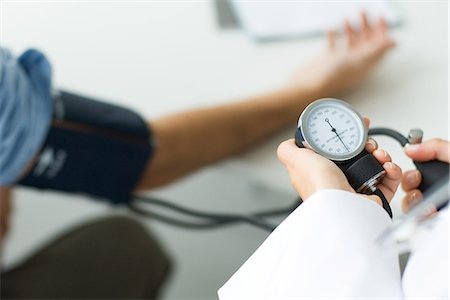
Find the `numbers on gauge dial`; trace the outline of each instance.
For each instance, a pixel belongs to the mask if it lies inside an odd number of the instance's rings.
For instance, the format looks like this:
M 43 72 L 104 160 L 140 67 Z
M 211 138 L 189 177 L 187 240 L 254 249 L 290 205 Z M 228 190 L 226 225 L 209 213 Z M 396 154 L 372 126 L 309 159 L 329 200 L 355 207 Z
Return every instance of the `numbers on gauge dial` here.
M 337 106 L 333 106 L 331 107 L 318 107 L 310 112 L 307 122 L 310 143 L 313 147 L 333 156 L 346 155 L 354 152 L 358 148 L 362 141 L 362 135 L 361 120 L 348 110 Z

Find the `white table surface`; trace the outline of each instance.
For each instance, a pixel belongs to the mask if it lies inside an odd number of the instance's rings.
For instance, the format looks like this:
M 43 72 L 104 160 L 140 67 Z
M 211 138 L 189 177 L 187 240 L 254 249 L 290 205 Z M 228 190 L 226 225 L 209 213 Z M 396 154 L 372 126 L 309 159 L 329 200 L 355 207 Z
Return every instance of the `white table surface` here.
M 4 1 L 2 2 L 1 29 L 1 44 L 19 53 L 28 47 L 37 47 L 47 54 L 54 66 L 55 86 L 129 106 L 141 112 L 150 119 L 155 117 L 189 108 L 202 107 L 236 100 L 275 88 L 284 83 L 296 67 L 312 58 L 325 45 L 322 38 L 303 39 L 261 44 L 255 43 L 242 32 L 235 30 L 222 30 L 218 28 L 212 2 L 208 1 L 154 1 L 124 2 L 78 1 Z M 384 126 L 396 129 L 406 134 L 409 129 L 417 127 L 424 129 L 426 139 L 432 137 L 448 138 L 449 127 L 448 106 L 448 7 L 446 2 L 398 2 L 405 24 L 391 31 L 398 45 L 360 88 L 344 97 L 363 114 L 371 117 L 373 126 Z M 63 196 L 52 193 L 38 193 L 22 189 L 18 191 L 14 227 L 4 254 L 4 262 L 8 265 L 14 264 L 61 229 L 106 211 L 105 205 L 74 196 Z M 245 154 L 205 171 L 232 182 L 243 182 L 271 192 L 294 197 L 286 172 L 277 160 L 275 150 L 280 141 L 292 136 L 295 123 L 292 128 Z M 384 138 L 378 140 L 404 169 L 412 166 L 395 142 Z M 161 191 L 162 196 L 188 189 L 191 181 L 187 180 Z M 232 210 L 234 206 L 216 203 L 210 207 Z M 191 185 L 200 185 L 206 177 L 200 173 Z M 252 232 L 259 237 L 249 248 L 255 247 L 266 235 Z M 397 212 L 401 191 L 393 204 Z M 257 207 L 259 201 L 254 199 L 247 207 Z M 188 292 L 180 290 L 180 295 Z

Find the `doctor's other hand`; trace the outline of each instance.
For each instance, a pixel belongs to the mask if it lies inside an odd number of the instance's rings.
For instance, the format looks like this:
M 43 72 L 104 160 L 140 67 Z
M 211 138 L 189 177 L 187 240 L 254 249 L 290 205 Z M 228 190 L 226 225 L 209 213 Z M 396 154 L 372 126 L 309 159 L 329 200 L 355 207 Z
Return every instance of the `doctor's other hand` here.
M 423 161 L 438 160 L 443 162 L 450 163 L 450 142 L 436 138 L 424 142 L 420 144 L 411 145 L 405 148 L 405 154 L 412 159 L 418 161 Z M 421 183 L 422 178 L 421 173 L 417 170 L 408 170 L 403 174 L 402 183 L 402 188 L 406 193 L 402 202 L 402 208 L 403 212 L 407 212 L 414 206 L 422 200 L 422 193 L 418 188 Z
M 318 190 L 327 189 L 338 189 L 354 193 L 356 191 L 351 187 L 342 171 L 331 161 L 321 156 L 310 149 L 300 148 L 296 145 L 294 139 L 290 139 L 280 144 L 277 151 L 279 160 L 286 166 L 293 186 L 303 200 L 305 201 Z M 393 163 L 389 154 L 385 151 L 381 149 L 377 149 L 376 143 L 369 140 L 366 149 L 370 154 L 371 152 L 383 166 L 386 171 L 386 175 L 379 184 L 378 187 L 383 193 L 388 201 L 391 201 L 400 183 L 402 177 L 402 173 L 400 167 Z M 373 201 L 382 206 L 382 201 L 377 195 L 362 195 Z
M 330 31 L 328 34 L 328 46 L 326 51 L 308 64 L 295 72 L 291 82 L 292 86 L 305 84 L 310 87 L 315 87 L 330 96 L 335 96 L 360 84 L 374 67 L 395 44 L 389 35 L 387 26 L 385 21 L 382 17 L 374 24 L 370 24 L 366 13 L 362 12 L 360 19 L 360 30 L 356 30 L 347 20 L 342 27 L 345 34 L 345 38 L 338 38 L 337 31 Z

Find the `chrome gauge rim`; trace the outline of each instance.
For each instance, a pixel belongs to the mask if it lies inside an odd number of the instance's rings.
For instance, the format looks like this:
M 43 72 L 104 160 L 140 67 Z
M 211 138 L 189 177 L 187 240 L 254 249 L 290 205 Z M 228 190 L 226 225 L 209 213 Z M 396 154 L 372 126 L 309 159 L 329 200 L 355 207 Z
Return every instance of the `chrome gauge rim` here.
M 345 161 L 350 159 L 356 156 L 364 150 L 368 135 L 368 130 L 361 115 L 351 106 L 347 103 L 341 100 L 333 98 L 323 98 L 312 103 L 304 110 L 300 117 L 298 122 L 298 126 L 302 133 L 305 143 L 305 147 L 309 148 L 319 154 L 325 157 L 334 161 Z M 349 153 L 345 154 L 339 154 L 333 155 L 328 152 L 324 151 L 318 147 L 314 147 L 314 144 L 310 137 L 311 137 L 310 133 L 306 129 L 308 128 L 307 125 L 308 118 L 311 112 L 315 110 L 319 107 L 325 106 L 329 105 L 330 107 L 337 106 L 342 108 L 348 112 L 358 123 L 360 133 L 362 137 L 358 146 L 353 150 Z

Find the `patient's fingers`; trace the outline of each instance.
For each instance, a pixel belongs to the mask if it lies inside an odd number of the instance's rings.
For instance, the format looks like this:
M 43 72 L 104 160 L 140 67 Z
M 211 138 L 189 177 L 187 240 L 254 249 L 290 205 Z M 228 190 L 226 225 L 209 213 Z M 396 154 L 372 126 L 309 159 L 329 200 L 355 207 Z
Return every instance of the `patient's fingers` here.
M 344 23 L 344 28 L 346 35 L 347 45 L 350 49 L 351 48 L 355 45 L 356 41 L 356 35 L 354 30 L 348 20 L 347 19 Z
M 372 35 L 372 30 L 369 23 L 367 14 L 364 10 L 362 13 L 361 11 L 361 27 L 363 36 L 365 39 L 369 39 Z
M 395 46 L 395 42 L 391 39 L 388 33 L 388 27 L 386 21 L 383 17 L 380 17 L 377 26 L 376 31 L 377 35 L 384 43 L 385 48 L 391 48 Z
M 330 51 L 334 51 L 336 48 L 336 42 L 337 36 L 336 31 L 332 30 L 328 31 L 327 34 L 328 48 Z
M 378 23 L 378 25 L 377 29 L 379 33 L 382 37 L 387 38 L 388 28 L 386 21 L 383 17 L 380 17 Z

